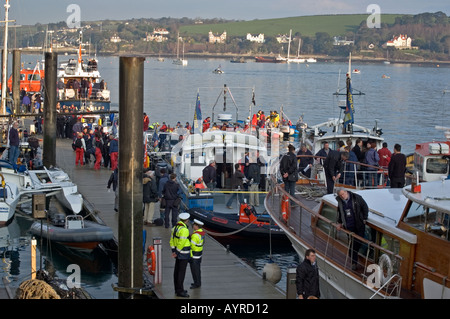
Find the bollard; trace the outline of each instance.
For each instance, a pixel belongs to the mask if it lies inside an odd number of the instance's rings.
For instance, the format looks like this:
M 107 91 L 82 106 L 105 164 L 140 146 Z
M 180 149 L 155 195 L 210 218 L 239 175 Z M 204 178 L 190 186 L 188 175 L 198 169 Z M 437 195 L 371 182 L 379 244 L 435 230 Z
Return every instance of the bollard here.
M 297 299 L 296 280 L 296 268 L 291 268 L 290 266 L 287 271 L 287 276 L 286 285 L 287 283 L 286 292 L 286 299 Z
M 156 264 L 155 269 L 154 280 L 154 284 L 161 284 L 162 282 L 162 239 L 159 237 L 154 237 L 153 240 L 153 245 L 155 253 Z
M 36 277 L 36 250 L 37 240 L 33 237 L 31 241 L 31 278 L 33 281 Z

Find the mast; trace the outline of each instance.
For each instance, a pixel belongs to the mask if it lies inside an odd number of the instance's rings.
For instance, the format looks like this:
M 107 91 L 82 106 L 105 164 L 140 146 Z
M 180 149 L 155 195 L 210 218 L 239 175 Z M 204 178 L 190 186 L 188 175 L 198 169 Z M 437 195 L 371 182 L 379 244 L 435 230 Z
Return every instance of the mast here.
M 79 42 L 78 59 L 78 63 L 77 68 L 80 74 L 82 70 L 82 31 L 80 31 Z
M 299 58 L 300 50 L 301 42 L 301 38 L 299 38 L 299 41 L 297 53 L 297 58 Z
M 179 33 L 178 31 L 177 40 L 177 59 L 179 59 L 179 42 L 180 36 L 179 38 Z
M 9 4 L 9 0 L 6 0 L 6 2 L 4 6 L 5 8 L 5 27 L 4 40 L 3 55 L 2 76 L 2 85 L 1 106 L 1 112 L 4 116 L 6 113 L 6 109 L 7 87 L 7 63 L 8 51 L 7 47 L 8 37 L 8 14 L 10 6 Z
M 351 67 L 351 51 L 349 54 L 349 58 L 348 71 L 347 75 L 350 80 L 351 78 L 351 72 L 352 74 Z
M 290 53 L 291 37 L 292 33 L 292 29 L 290 29 L 289 39 L 288 48 L 287 58 L 287 62 L 289 62 Z

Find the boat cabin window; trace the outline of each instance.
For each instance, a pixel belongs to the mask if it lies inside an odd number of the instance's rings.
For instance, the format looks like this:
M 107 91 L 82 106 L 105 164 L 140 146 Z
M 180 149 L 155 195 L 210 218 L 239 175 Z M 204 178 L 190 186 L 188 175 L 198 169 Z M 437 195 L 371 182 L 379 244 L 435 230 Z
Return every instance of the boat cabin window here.
M 41 79 L 39 74 L 37 73 L 33 74 L 29 74 L 28 77 L 29 82 L 30 80 L 33 81 L 40 81 Z
M 336 222 L 337 218 L 337 211 L 336 207 L 334 207 L 326 203 L 325 202 L 320 212 L 320 214 L 324 217 L 328 219 L 332 222 Z M 329 234 L 333 237 L 334 237 L 334 233 L 330 234 L 330 229 L 333 228 L 331 232 L 335 232 L 335 230 L 333 226 L 325 221 L 321 220 L 323 219 L 318 219 L 317 223 L 317 227 L 327 234 Z
M 418 204 L 419 203 L 412 202 L 409 210 L 404 220 L 408 224 L 413 227 L 425 232 L 441 238 L 450 241 L 449 231 L 450 223 L 450 214 L 444 212 L 436 211 L 435 209 Z
M 196 151 L 192 151 L 190 155 L 190 165 L 193 166 L 204 166 L 206 165 L 205 160 L 205 153 L 203 152 Z
M 445 158 L 428 158 L 426 162 L 426 171 L 427 173 L 440 174 L 446 175 L 448 172 L 448 160 Z

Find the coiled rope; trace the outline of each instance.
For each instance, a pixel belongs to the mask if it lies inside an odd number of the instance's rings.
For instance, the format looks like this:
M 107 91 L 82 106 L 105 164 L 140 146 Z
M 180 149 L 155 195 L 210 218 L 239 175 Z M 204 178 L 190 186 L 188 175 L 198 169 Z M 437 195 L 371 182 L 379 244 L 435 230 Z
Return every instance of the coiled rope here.
M 326 190 L 322 187 L 316 186 L 309 186 L 296 185 L 296 189 L 299 193 L 299 195 L 308 200 L 316 200 L 320 198 L 326 194 Z
M 43 280 L 35 279 L 31 279 L 25 281 L 21 283 L 16 294 L 16 299 L 61 299 L 61 298 L 52 287 Z

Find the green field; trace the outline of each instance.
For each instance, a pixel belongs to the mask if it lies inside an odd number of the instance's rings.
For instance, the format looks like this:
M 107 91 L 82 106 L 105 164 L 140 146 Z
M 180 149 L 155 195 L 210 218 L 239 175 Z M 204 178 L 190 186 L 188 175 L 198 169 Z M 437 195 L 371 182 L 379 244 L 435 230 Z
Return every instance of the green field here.
M 354 31 L 359 27 L 360 23 L 368 18 L 369 14 L 351 14 L 347 15 L 328 15 L 306 16 L 283 18 L 246 21 L 233 22 L 218 24 L 205 24 L 184 26 L 180 27 L 180 32 L 187 35 L 202 34 L 208 34 L 209 30 L 215 33 L 221 33 L 225 30 L 229 36 L 244 36 L 248 33 L 255 35 L 262 33 L 266 36 L 276 36 L 280 34 L 288 34 L 291 28 L 294 35 L 297 32 L 304 36 L 313 36 L 318 32 L 325 32 L 332 36 L 345 35 L 345 32 Z M 381 16 L 381 23 L 392 24 L 397 16 L 404 16 L 401 14 L 385 14 Z

